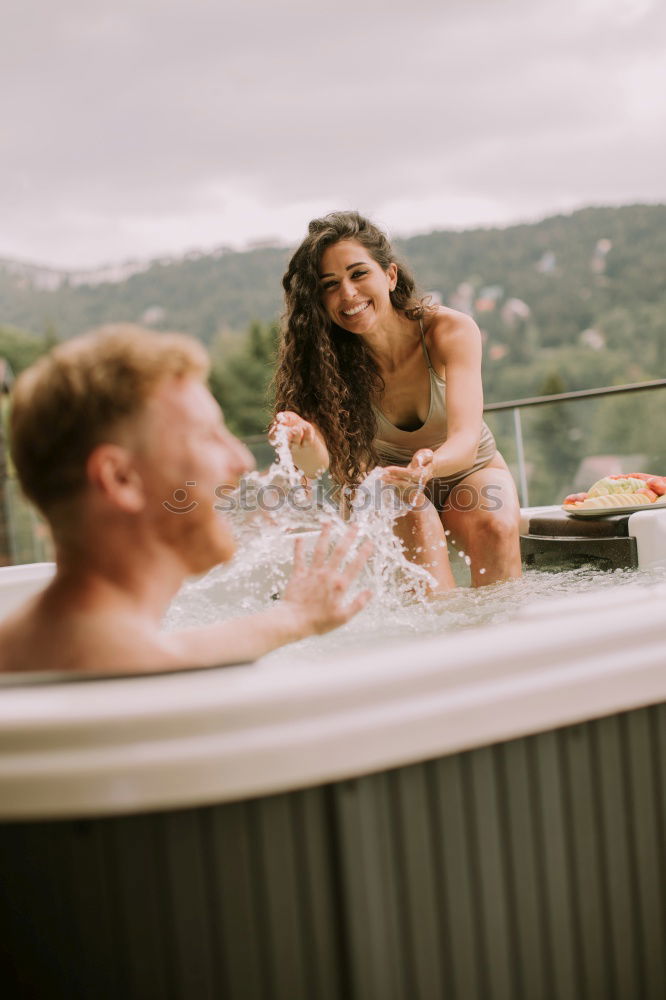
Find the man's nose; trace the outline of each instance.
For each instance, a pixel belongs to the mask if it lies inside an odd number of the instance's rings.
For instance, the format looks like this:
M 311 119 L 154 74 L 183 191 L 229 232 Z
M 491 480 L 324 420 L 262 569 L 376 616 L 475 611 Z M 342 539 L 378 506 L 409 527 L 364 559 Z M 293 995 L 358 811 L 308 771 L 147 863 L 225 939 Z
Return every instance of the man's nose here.
M 252 453 L 242 442 L 238 442 L 240 449 L 240 462 L 242 469 L 239 475 L 243 475 L 256 469 L 256 461 Z
M 255 469 L 256 467 L 256 462 L 254 457 L 250 450 L 238 439 L 233 437 L 233 453 L 234 471 L 239 477 Z
M 228 484 L 237 484 L 242 476 L 256 468 L 256 463 L 254 457 L 248 448 L 224 427 L 222 431 L 223 454 L 222 458 L 225 470 L 223 474 Z

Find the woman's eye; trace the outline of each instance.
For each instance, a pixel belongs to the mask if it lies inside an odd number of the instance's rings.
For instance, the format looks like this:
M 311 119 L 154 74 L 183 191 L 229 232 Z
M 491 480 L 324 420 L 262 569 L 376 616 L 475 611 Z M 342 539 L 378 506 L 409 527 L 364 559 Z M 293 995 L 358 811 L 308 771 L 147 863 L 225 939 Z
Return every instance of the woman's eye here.
M 357 277 L 361 277 L 369 273 L 365 270 L 358 270 L 353 273 L 353 277 L 355 278 Z
M 336 283 L 333 281 L 329 282 L 325 282 L 323 286 L 324 290 L 328 290 L 334 287 Z

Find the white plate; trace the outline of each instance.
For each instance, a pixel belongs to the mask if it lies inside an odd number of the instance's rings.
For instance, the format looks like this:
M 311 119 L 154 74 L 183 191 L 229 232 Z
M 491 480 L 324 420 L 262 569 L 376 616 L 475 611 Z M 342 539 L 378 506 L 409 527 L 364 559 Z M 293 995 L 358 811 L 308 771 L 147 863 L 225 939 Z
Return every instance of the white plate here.
M 568 514 L 583 517 L 596 517 L 630 513 L 634 513 L 640 511 L 666 508 L 666 497 L 665 499 L 648 504 L 642 504 L 619 507 L 587 508 L 578 508 L 568 505 L 562 505 L 562 509 Z

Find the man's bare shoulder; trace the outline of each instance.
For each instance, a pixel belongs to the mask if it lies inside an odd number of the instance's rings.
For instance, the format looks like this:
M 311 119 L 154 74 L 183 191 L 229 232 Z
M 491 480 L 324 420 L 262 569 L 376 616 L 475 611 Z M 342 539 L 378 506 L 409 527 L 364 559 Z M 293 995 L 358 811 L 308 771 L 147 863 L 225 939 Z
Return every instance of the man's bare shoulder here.
M 177 669 L 183 665 L 182 657 L 169 641 L 167 635 L 136 617 L 102 613 L 83 615 L 75 612 L 61 616 L 59 620 L 44 618 L 37 600 L 22 608 L 0 625 L 0 672 L 14 672 L 53 671 L 58 673 L 69 672 L 81 674 L 143 672 Z

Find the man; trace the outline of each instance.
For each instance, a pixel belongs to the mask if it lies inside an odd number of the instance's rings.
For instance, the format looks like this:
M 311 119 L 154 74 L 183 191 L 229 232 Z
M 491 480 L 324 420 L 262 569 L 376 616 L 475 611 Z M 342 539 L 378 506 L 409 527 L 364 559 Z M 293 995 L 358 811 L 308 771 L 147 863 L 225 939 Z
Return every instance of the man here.
M 22 487 L 48 520 L 55 542 L 57 570 L 51 585 L 0 626 L 0 671 L 25 671 L 48 668 L 57 671 L 101 672 L 175 669 L 252 660 L 283 644 L 339 626 L 356 614 L 372 596 L 366 590 L 349 602 L 347 592 L 368 558 L 367 543 L 341 568 L 355 540 L 352 529 L 329 554 L 329 529 L 322 530 L 308 567 L 297 540 L 293 573 L 280 601 L 264 612 L 216 625 L 171 633 L 160 631 L 161 616 L 187 576 L 202 573 L 232 557 L 236 548 L 228 521 L 214 510 L 216 487 L 234 487 L 254 465 L 250 452 L 225 428 L 220 410 L 205 386 L 209 360 L 199 342 L 179 334 L 159 334 L 131 326 L 111 326 L 60 345 L 21 375 L 15 386 L 11 417 L 13 456 Z

